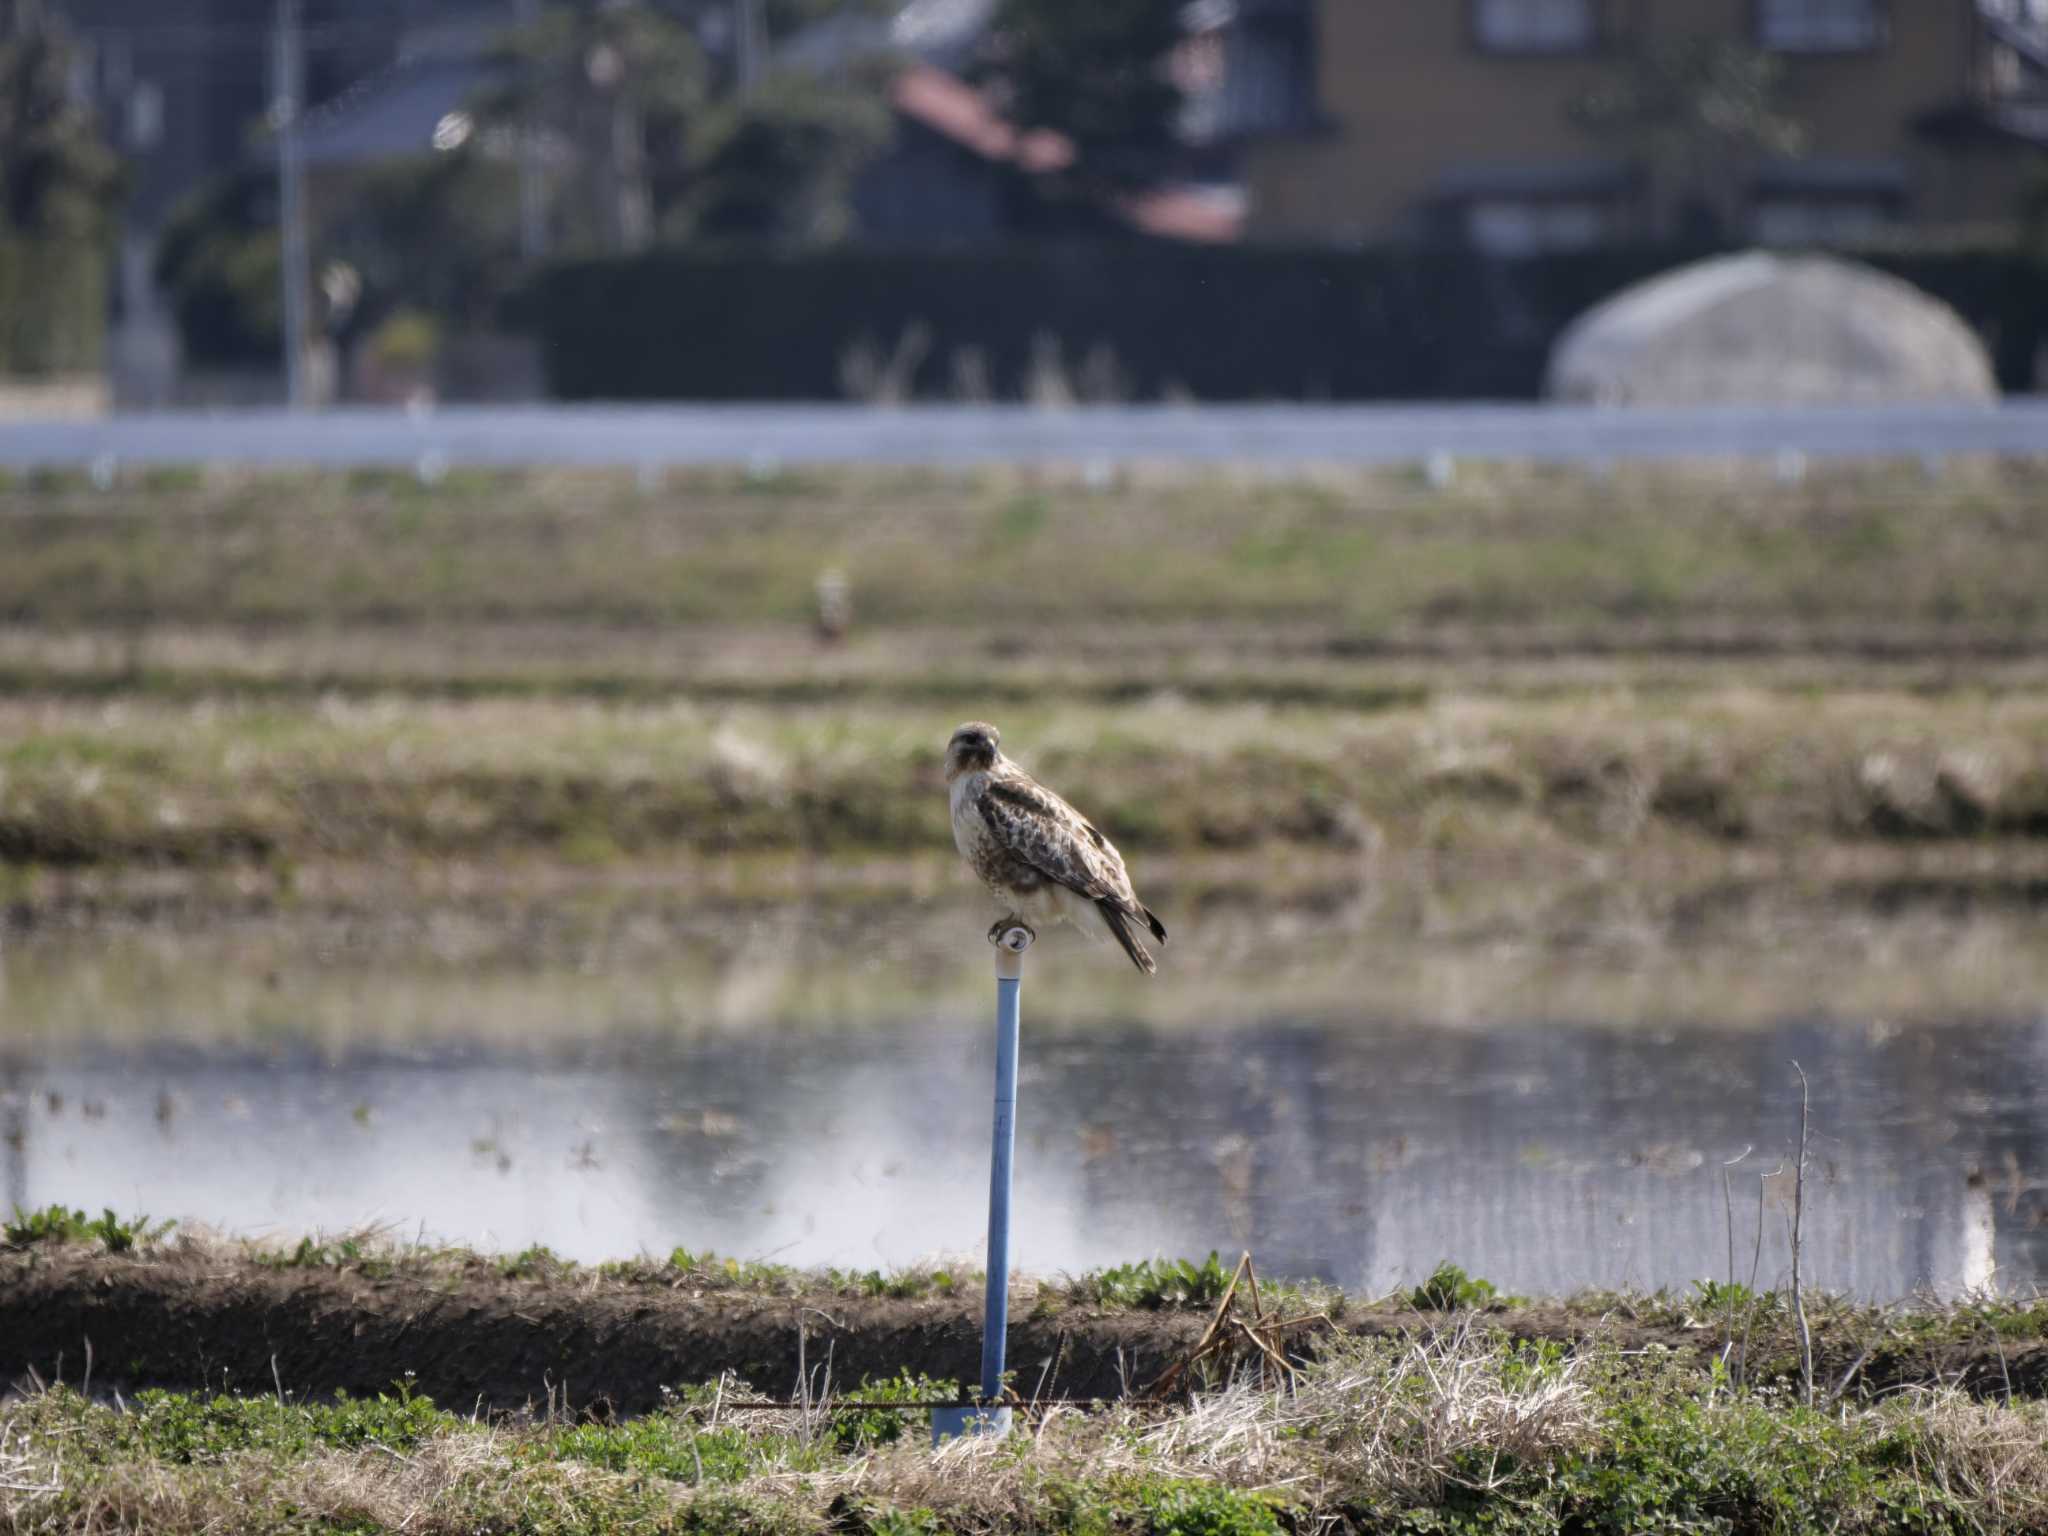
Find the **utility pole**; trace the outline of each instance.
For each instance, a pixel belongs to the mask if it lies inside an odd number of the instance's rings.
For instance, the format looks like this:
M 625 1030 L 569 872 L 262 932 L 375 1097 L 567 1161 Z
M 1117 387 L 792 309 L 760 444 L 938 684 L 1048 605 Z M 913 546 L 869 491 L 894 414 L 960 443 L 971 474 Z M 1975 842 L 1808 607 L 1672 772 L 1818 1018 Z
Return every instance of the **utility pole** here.
M 765 68 L 766 30 L 761 0 L 735 0 L 735 81 L 741 101 L 752 101 Z
M 306 339 L 310 283 L 304 201 L 304 174 L 301 139 L 305 84 L 302 0 L 277 0 L 275 42 L 275 98 L 273 112 L 277 139 L 280 205 L 284 355 L 288 405 L 295 411 L 308 406 Z
M 616 189 L 616 233 L 619 251 L 631 254 L 645 249 L 652 237 L 652 211 L 647 181 L 643 123 L 625 88 L 615 88 L 612 107 L 612 151 L 613 177 Z
M 540 132 L 533 104 L 530 100 L 520 125 L 519 179 L 521 250 L 527 260 L 537 260 L 546 254 L 547 241 L 545 191 L 540 153 Z M 513 0 L 516 24 L 522 30 L 529 30 L 539 23 L 542 0 Z M 528 64 L 529 92 L 541 73 L 537 66 Z

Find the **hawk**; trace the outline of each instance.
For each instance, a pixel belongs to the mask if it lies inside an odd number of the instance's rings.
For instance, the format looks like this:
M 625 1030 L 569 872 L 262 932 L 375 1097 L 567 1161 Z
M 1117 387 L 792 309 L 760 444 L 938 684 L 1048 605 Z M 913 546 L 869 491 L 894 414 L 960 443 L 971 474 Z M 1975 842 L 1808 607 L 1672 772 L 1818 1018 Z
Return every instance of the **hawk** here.
M 964 859 L 1009 913 L 989 930 L 991 939 L 1014 923 L 1064 918 L 1089 933 L 1099 921 L 1141 971 L 1154 974 L 1156 962 L 1133 930 L 1141 924 L 1162 944 L 1168 937 L 1158 918 L 1138 900 L 1118 849 L 1084 815 L 1001 753 L 999 731 L 991 724 L 970 721 L 956 729 L 947 748 L 946 769 L 955 841 Z

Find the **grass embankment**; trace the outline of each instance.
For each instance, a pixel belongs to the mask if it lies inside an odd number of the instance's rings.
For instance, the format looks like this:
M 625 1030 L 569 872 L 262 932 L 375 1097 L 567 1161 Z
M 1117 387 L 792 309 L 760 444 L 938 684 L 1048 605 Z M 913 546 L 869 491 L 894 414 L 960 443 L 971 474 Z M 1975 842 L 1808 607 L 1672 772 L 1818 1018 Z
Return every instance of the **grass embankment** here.
M 1017 474 L 678 478 L 648 489 L 620 476 L 455 476 L 433 488 L 394 474 L 227 479 L 162 474 L 104 491 L 46 478 L 0 492 L 0 859 L 36 864 L 239 863 L 535 852 L 585 862 L 674 853 L 896 851 L 945 843 L 936 751 L 956 717 L 995 714 L 1020 756 L 1084 802 L 1133 850 L 1205 851 L 1282 844 L 1473 853 L 1859 840 L 2036 839 L 2048 823 L 2048 499 L 2039 467 L 1834 471 L 1792 487 L 1743 471 L 1469 472 L 1446 491 L 1391 473 L 1272 484 L 1223 476 L 1139 478 L 1099 491 Z M 856 617 L 843 643 L 816 639 L 817 579 L 844 571 Z
M 0 491 L 10 558 L 0 570 L 0 620 L 76 630 L 123 623 L 340 628 L 542 621 L 648 627 L 811 623 L 822 569 L 846 573 L 857 627 L 940 629 L 975 648 L 1017 629 L 1024 642 L 1058 625 L 1310 624 L 1363 648 L 1492 628 L 1600 638 L 1615 625 L 1669 624 L 1668 635 L 1733 644 L 1859 633 L 1894 653 L 1913 635 L 1978 636 L 1996 650 L 2048 641 L 2041 549 L 2048 532 L 2040 465 L 1958 467 L 1936 482 L 1912 468 L 1837 469 L 1787 487 L 1752 469 L 1624 470 L 1603 478 L 1553 471 L 1474 468 L 1442 492 L 1407 474 L 1367 473 L 1283 481 L 1210 472 L 1132 478 L 1100 491 L 1041 475 L 834 472 L 758 479 L 697 473 L 645 489 L 624 476 L 459 474 L 432 488 L 400 474 L 149 479 L 104 491 L 44 481 Z
M 1721 848 L 1814 842 L 2033 839 L 2048 834 L 2048 696 L 1809 696 L 1736 691 L 1673 700 L 1607 695 L 1538 700 L 1458 700 L 1387 710 L 1033 707 L 1002 711 L 1007 747 L 1090 811 L 1128 851 L 1235 851 L 1276 844 L 1397 852 L 1558 856 L 1585 849 Z M 586 862 L 677 852 L 883 854 L 947 846 L 950 837 L 940 760 L 949 717 L 909 709 L 793 710 L 576 704 L 541 701 L 96 706 L 0 699 L 0 858 L 54 864 L 252 862 L 538 853 Z
M 921 1413 L 858 1403 L 943 1401 L 972 1362 L 971 1275 L 817 1275 L 688 1255 L 582 1271 L 535 1251 L 505 1259 L 384 1249 L 347 1240 L 267 1253 L 159 1241 L 137 1224 L 54 1213 L 18 1227 L 5 1298 L 68 1274 L 98 1338 L 142 1288 L 181 1276 L 188 1293 L 164 1315 L 165 1353 L 239 1390 L 142 1390 L 121 1345 L 100 1348 L 87 1397 L 42 1362 L 44 1389 L 0 1408 L 0 1520 L 9 1531 L 568 1531 L 1242 1533 L 1311 1531 L 2039 1531 L 2048 1514 L 2048 1419 L 2038 1398 L 2048 1306 L 1984 1302 L 1902 1311 L 1811 1298 L 1826 1367 L 1812 1408 L 1789 1379 L 1791 1334 L 1784 1298 L 1703 1285 L 1688 1297 L 1590 1297 L 1551 1306 L 1494 1298 L 1486 1285 L 1447 1268 L 1409 1294 L 1368 1302 L 1322 1290 L 1286 1296 L 1331 1311 L 1293 1394 L 1218 1380 L 1174 1401 L 1034 1410 L 1011 1442 L 929 1451 Z M 1187 1350 L 1227 1276 L 1215 1263 L 1141 1264 L 1026 1290 L 1011 1348 L 1026 1398 L 1039 1352 L 1083 1353 L 1114 1336 L 1160 1363 Z M 662 1320 L 683 1313 L 809 1330 L 812 1396 L 798 1411 L 751 1408 L 759 1394 L 719 1365 L 676 1355 Z M 567 1363 L 533 1382 L 525 1405 L 480 1399 L 460 1373 L 497 1355 L 456 1334 L 499 1309 Z M 357 1337 L 390 1377 L 343 1397 L 302 1370 L 310 1342 L 277 1325 L 308 1312 Z M 954 1321 L 956 1370 L 877 1362 L 860 1345 L 918 1315 Z M 246 1346 L 189 1338 L 197 1287 L 248 1290 Z M 621 1361 L 670 1390 L 612 1398 L 612 1367 Z M 1730 1370 L 1723 1340 L 1748 1334 L 1750 1369 Z M 783 1374 L 754 1381 L 775 1393 L 796 1377 L 793 1346 Z M 237 1368 L 251 1349 L 275 1358 L 247 1380 Z
M 338 1403 L 150 1394 L 117 1408 L 57 1389 L 0 1411 L 0 1518 L 10 1532 L 527 1532 L 874 1533 L 1072 1533 L 1078 1536 L 1280 1536 L 1284 1532 L 2035 1532 L 2048 1520 L 2048 1423 L 2039 1404 L 1989 1405 L 1938 1391 L 1856 1409 L 1805 1410 L 1775 1393 L 1717 1394 L 1690 1377 L 1603 1355 L 1562 1356 L 1480 1332 L 1409 1345 L 1359 1344 L 1308 1370 L 1294 1394 L 1239 1388 L 1172 1410 L 1051 1411 L 1012 1441 L 929 1450 L 919 1414 L 820 1407 L 808 1415 L 719 1409 L 715 1390 L 687 1394 L 662 1413 L 623 1424 L 467 1417 L 401 1393 Z

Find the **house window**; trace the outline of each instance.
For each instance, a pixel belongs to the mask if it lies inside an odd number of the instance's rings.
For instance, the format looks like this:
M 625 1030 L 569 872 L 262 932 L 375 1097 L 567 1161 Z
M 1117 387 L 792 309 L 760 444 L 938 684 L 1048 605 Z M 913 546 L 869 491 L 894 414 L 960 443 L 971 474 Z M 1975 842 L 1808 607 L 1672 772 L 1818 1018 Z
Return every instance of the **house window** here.
M 1864 51 L 1882 46 L 1886 36 L 1883 0 L 1757 0 L 1758 39 L 1762 47 L 1781 51 L 1815 53 Z
M 1563 53 L 1589 50 L 1599 41 L 1595 0 L 1473 0 L 1473 36 L 1481 48 L 1491 51 L 1514 53 Z
M 1465 232 L 1472 246 L 1491 254 L 1509 257 L 1588 249 L 1605 243 L 1616 236 L 1616 208 L 1606 199 L 1561 197 L 1547 198 L 1486 197 L 1473 199 L 1465 205 Z
M 1785 193 L 1760 196 L 1752 207 L 1752 235 L 1759 245 L 1785 247 L 1835 247 L 1860 245 L 1884 234 L 1895 226 L 1895 207 L 1891 200 L 1880 196 L 1803 196 Z

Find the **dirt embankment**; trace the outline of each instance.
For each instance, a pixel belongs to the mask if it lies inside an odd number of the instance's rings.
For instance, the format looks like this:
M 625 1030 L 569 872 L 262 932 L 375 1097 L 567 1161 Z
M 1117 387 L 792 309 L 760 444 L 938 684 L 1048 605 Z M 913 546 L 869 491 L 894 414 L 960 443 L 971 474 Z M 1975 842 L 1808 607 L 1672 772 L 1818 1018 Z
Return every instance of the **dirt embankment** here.
M 0 1379 L 82 1382 L 88 1366 L 98 1387 L 372 1395 L 404 1380 L 445 1406 L 508 1410 L 565 1396 L 574 1409 L 632 1415 L 659 1406 L 663 1388 L 711 1380 L 728 1370 L 777 1398 L 828 1365 L 835 1394 L 904 1370 L 971 1383 L 979 1364 L 979 1297 L 915 1299 L 721 1289 L 576 1271 L 541 1279 L 505 1277 L 486 1266 L 292 1269 L 214 1253 L 124 1256 L 46 1249 L 0 1256 Z M 1983 1396 L 2048 1396 L 2048 1339 L 2001 1340 L 1994 1331 L 1946 1318 L 1940 1327 L 1906 1327 L 1869 1311 L 1843 1312 L 1816 1325 L 1816 1377 L 1829 1387 L 1853 1372 L 1853 1392 L 1878 1393 L 1910 1385 L 1953 1384 Z M 1026 1396 L 1113 1397 L 1145 1385 L 1192 1347 L 1206 1322 L 1200 1310 L 1131 1311 L 1061 1303 L 1049 1292 L 1036 1301 L 1015 1297 L 1008 1357 Z M 1491 1309 L 1483 1321 L 1519 1337 L 1575 1342 L 1597 1337 L 1627 1351 L 1662 1347 L 1706 1363 L 1720 1346 L 1714 1329 L 1619 1316 L 1565 1303 Z M 1408 1335 L 1444 1325 L 1448 1315 L 1387 1303 L 1340 1308 L 1338 1326 L 1352 1335 Z M 1789 1334 L 1765 1324 L 1751 1344 L 1757 1374 L 1793 1368 Z

